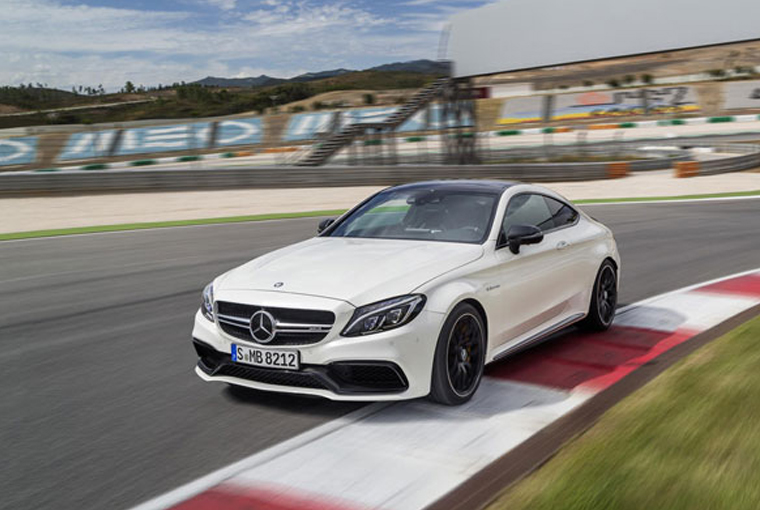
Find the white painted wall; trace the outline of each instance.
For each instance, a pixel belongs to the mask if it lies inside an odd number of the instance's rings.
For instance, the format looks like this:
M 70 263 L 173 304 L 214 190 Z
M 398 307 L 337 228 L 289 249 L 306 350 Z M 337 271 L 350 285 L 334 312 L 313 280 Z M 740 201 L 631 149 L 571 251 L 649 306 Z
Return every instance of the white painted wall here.
M 549 66 L 560 64 L 756 39 L 760 39 L 760 0 L 722 0 L 718 3 L 689 0 L 637 0 L 633 2 L 602 0 L 505 0 L 453 16 L 449 44 L 449 56 L 454 62 L 455 77 L 463 77 Z

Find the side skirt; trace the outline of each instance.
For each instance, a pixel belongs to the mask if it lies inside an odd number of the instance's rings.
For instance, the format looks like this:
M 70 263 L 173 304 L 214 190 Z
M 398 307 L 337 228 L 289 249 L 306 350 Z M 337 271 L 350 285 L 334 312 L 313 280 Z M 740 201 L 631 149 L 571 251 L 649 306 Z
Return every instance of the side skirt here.
M 586 314 L 582 313 L 578 313 L 563 320 L 527 338 L 516 345 L 510 346 L 495 354 L 491 362 L 495 362 L 511 355 L 540 343 L 552 335 L 569 326 L 576 323 L 585 318 Z

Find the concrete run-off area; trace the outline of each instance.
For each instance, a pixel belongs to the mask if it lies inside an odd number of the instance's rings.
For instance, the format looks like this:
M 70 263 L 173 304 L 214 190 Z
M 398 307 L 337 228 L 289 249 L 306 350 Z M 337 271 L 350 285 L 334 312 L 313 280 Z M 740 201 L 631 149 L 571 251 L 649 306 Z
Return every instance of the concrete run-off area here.
M 12 198 L 0 200 L 0 215 L 3 219 L 0 229 L 0 234 L 41 230 L 138 223 L 190 220 L 285 213 L 348 209 L 382 187 L 359 187 L 256 190 L 234 190 L 50 197 Z M 623 179 L 579 182 L 551 183 L 546 185 L 573 200 L 617 199 L 632 197 L 659 197 L 740 192 L 760 190 L 760 173 L 747 172 L 682 179 L 674 179 L 670 170 L 635 174 Z
M 428 402 L 414 401 L 388 406 L 370 406 L 357 413 L 241 462 L 236 472 L 226 471 L 204 478 L 141 506 L 138 510 L 200 510 L 218 508 L 255 508 L 349 510 L 370 509 L 420 510 L 430 506 L 503 455 L 656 358 L 729 319 L 760 304 L 760 272 L 751 272 L 648 299 L 620 310 L 612 329 L 601 334 L 570 333 L 514 358 L 510 363 L 492 367 L 472 402 L 457 408 L 445 408 Z M 475 508 L 464 503 L 456 508 Z

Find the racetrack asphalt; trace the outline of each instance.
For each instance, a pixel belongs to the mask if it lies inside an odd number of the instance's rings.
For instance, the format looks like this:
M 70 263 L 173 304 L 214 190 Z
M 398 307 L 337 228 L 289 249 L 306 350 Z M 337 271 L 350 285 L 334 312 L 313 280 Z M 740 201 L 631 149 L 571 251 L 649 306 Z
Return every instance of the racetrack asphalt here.
M 241 224 L 218 225 L 6 242 L 0 243 L 0 342 L 0 383 L 4 389 L 0 398 L 0 442 L 3 452 L 0 468 L 0 508 L 126 508 L 360 407 L 321 400 L 253 392 L 242 394 L 200 381 L 192 371 L 196 360 L 190 341 L 193 316 L 198 307 L 203 286 L 223 271 L 268 251 L 314 235 L 318 218 Z M 666 291 L 760 266 L 760 199 L 685 203 L 605 205 L 587 206 L 585 210 L 614 229 L 622 255 L 621 305 L 634 302 Z

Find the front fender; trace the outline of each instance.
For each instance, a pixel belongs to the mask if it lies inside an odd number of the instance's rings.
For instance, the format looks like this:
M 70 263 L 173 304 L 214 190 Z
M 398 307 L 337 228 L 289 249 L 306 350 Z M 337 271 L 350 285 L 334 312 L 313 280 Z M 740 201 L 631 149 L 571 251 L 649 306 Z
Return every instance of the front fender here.
M 459 280 L 445 283 L 428 289 L 420 289 L 428 298 L 427 310 L 431 312 L 447 315 L 453 310 L 455 306 L 465 300 L 470 299 L 478 300 L 478 296 L 481 284 L 473 281 Z

